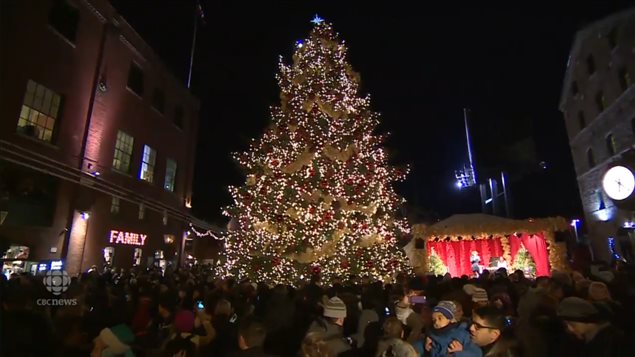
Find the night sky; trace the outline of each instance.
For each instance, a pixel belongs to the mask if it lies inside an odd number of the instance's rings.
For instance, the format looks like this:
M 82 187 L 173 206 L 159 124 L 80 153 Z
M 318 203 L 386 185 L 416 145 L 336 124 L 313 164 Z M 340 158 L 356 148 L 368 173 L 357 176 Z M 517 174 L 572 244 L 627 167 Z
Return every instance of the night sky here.
M 409 164 L 412 169 L 407 182 L 397 184 L 397 191 L 428 217 L 481 211 L 476 191 L 458 191 L 454 185 L 454 172 L 466 159 L 462 107 L 471 108 L 471 131 L 478 173 L 481 180 L 504 169 L 510 172 L 514 215 L 519 218 L 558 215 L 573 217 L 582 213 L 564 122 L 558 106 L 563 76 L 575 32 L 583 26 L 628 6 L 628 1 L 576 2 L 545 6 L 530 1 L 523 7 L 511 1 L 504 7 L 490 7 L 482 2 L 473 2 L 468 7 L 452 1 L 447 7 L 408 4 L 404 2 L 310 1 L 245 2 L 201 0 L 206 12 L 206 25 L 199 29 L 194 67 L 193 92 L 202 100 L 193 202 L 195 216 L 224 225 L 221 208 L 231 202 L 226 186 L 244 184 L 244 176 L 230 157 L 230 153 L 246 149 L 250 138 L 259 136 L 269 121 L 268 107 L 279 103 L 279 91 L 274 77 L 280 54 L 289 64 L 296 40 L 308 37 L 312 17 L 317 13 L 331 23 L 349 48 L 349 61 L 362 78 L 362 92 L 371 94 L 372 108 L 382 114 L 382 123 L 377 131 L 392 133 L 386 144 L 393 164 Z M 186 81 L 194 15 L 194 0 L 112 0 L 113 4 L 160 56 L 176 76 Z M 516 143 L 533 143 L 535 154 L 525 145 L 518 156 L 510 147 Z

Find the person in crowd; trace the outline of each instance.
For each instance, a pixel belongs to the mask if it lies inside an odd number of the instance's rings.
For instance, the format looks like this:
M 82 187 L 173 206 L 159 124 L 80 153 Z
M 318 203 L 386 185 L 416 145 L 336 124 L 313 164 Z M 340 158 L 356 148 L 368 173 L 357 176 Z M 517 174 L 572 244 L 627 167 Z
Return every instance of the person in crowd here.
M 343 334 L 343 329 L 344 321 L 347 315 L 347 311 L 346 306 L 342 300 L 336 296 L 329 299 L 325 296 L 322 303 L 323 311 L 323 316 L 316 319 L 309 327 L 307 334 L 313 332 L 320 332 L 324 334 L 324 339 L 328 346 L 330 351 L 336 355 L 350 350 L 351 346 L 350 341 L 345 340 Z
M 398 318 L 394 317 L 388 317 L 384 322 L 382 327 L 383 335 L 381 339 L 378 342 L 374 352 L 372 353 L 368 352 L 369 355 L 380 354 L 387 349 L 390 344 L 396 339 L 403 339 L 404 335 L 404 331 L 402 322 Z
M 92 357 L 111 357 L 115 356 L 134 357 L 131 345 L 134 341 L 134 332 L 125 324 L 119 324 L 110 328 L 104 328 L 94 340 L 94 348 L 90 355 Z
M 335 357 L 336 355 L 331 351 L 329 346 L 326 341 L 325 334 L 322 332 L 317 331 L 315 332 L 309 332 L 305 337 L 302 342 L 301 348 L 299 353 L 300 357 Z
M 263 350 L 267 332 L 264 324 L 257 321 L 253 318 L 246 319 L 240 324 L 238 336 L 238 345 L 241 350 L 237 352 L 232 356 L 239 357 L 271 357 L 274 355 L 266 354 Z
M 469 329 L 470 339 L 472 343 L 481 348 L 482 355 L 486 357 L 509 357 L 520 356 L 519 347 L 514 335 L 511 320 L 505 316 L 503 312 L 494 306 L 489 305 L 476 308 L 472 315 L 472 322 Z M 454 353 L 464 350 L 464 346 L 458 341 L 452 341 L 450 344 L 449 352 Z
M 214 310 L 214 315 L 212 319 L 212 326 L 216 334 L 216 336 L 209 348 L 209 352 L 213 355 L 223 356 L 228 355 L 238 350 L 238 333 L 236 323 L 238 322 L 230 301 L 223 299 L 218 301 Z
M 432 317 L 433 327 L 428 334 L 425 341 L 425 350 L 429 352 L 429 356 L 434 357 L 440 357 L 445 356 L 449 353 L 455 353 L 456 356 L 481 356 L 480 350 L 472 345 L 468 331 L 461 327 L 456 318 L 456 314 L 457 308 L 455 303 L 451 301 L 440 301 L 433 309 Z M 455 341 L 459 342 L 463 348 L 459 351 L 451 350 L 450 345 Z
M 381 357 L 419 357 L 420 355 L 415 349 L 412 345 L 398 338 L 394 338 L 387 341 L 386 345 L 378 351 L 376 356 Z
M 477 251 L 472 251 L 471 254 L 470 258 L 471 268 L 474 277 L 479 277 L 481 274 L 481 269 L 480 264 L 481 260 L 479 255 Z
M 558 307 L 557 313 L 559 318 L 563 320 L 566 326 L 566 330 L 578 339 L 583 341 L 584 345 L 580 352 L 580 356 L 623 356 L 633 352 L 624 350 L 625 345 L 624 334 L 610 323 L 608 316 L 605 315 L 591 303 L 583 299 L 576 297 L 569 297 L 562 300 Z

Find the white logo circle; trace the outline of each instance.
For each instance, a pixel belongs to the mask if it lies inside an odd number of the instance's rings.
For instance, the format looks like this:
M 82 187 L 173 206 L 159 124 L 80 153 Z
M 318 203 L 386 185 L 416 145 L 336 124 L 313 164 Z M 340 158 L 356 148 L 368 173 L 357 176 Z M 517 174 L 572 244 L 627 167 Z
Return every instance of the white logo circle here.
M 48 291 L 55 295 L 60 295 L 64 292 L 68 290 L 71 280 L 69 276 L 66 271 L 62 270 L 60 271 L 56 270 L 52 270 L 47 272 L 43 280 L 45 286 Z

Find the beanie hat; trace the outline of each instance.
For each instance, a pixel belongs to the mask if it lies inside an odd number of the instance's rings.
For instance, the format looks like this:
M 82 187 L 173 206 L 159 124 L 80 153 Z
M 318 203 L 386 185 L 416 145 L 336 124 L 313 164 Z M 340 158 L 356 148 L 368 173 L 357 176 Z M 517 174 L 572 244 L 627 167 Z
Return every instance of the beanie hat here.
M 342 300 L 336 296 L 329 299 L 324 298 L 322 305 L 324 310 L 323 317 L 340 318 L 346 318 L 347 315 L 346 306 Z
M 487 303 L 489 302 L 488 295 L 486 290 L 481 288 L 476 288 L 473 293 L 472 296 L 472 301 L 476 303 Z
M 433 308 L 433 312 L 441 313 L 442 314 L 449 320 L 454 320 L 455 318 L 457 308 L 454 302 L 445 300 L 440 302 Z
M 602 282 L 591 282 L 588 290 L 589 298 L 594 301 L 600 301 L 611 300 L 611 296 L 606 284 Z
M 187 333 L 191 332 L 194 328 L 195 317 L 192 311 L 186 310 L 182 310 L 177 312 L 174 318 L 174 326 L 177 332 L 182 333 Z
M 562 300 L 558 306 L 557 312 L 557 316 L 563 320 L 568 321 L 585 322 L 589 323 L 602 321 L 599 310 L 591 303 L 579 297 L 569 297 Z
M 472 284 L 467 284 L 463 286 L 463 290 L 467 295 L 471 296 L 473 295 L 475 290 L 479 288 L 478 287 Z
M 110 328 L 104 328 L 100 333 L 98 337 L 106 346 L 108 350 L 115 354 L 123 354 L 130 350 L 129 344 L 134 341 L 134 334 L 126 324 L 120 324 Z

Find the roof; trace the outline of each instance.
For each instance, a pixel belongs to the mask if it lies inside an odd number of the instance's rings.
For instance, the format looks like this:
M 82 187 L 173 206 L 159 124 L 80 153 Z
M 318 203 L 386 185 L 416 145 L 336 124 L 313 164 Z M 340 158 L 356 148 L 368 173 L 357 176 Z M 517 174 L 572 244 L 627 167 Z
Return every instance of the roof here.
M 569 227 L 565 219 L 561 217 L 556 217 L 537 219 L 516 220 L 495 216 L 477 213 L 478 214 L 460 214 L 454 215 L 431 226 L 417 225 L 413 226 L 413 232 L 415 237 L 420 238 L 456 236 L 507 235 L 519 232 L 525 232 L 530 233 L 544 231 L 567 231 Z
M 608 16 L 589 25 L 579 30 L 575 35 L 571 51 L 570 51 L 562 87 L 559 104 L 560 111 L 564 111 L 564 106 L 567 96 L 570 91 L 571 79 L 576 60 L 578 56 L 583 43 L 598 32 L 618 22 L 630 17 L 635 16 L 635 7 Z

